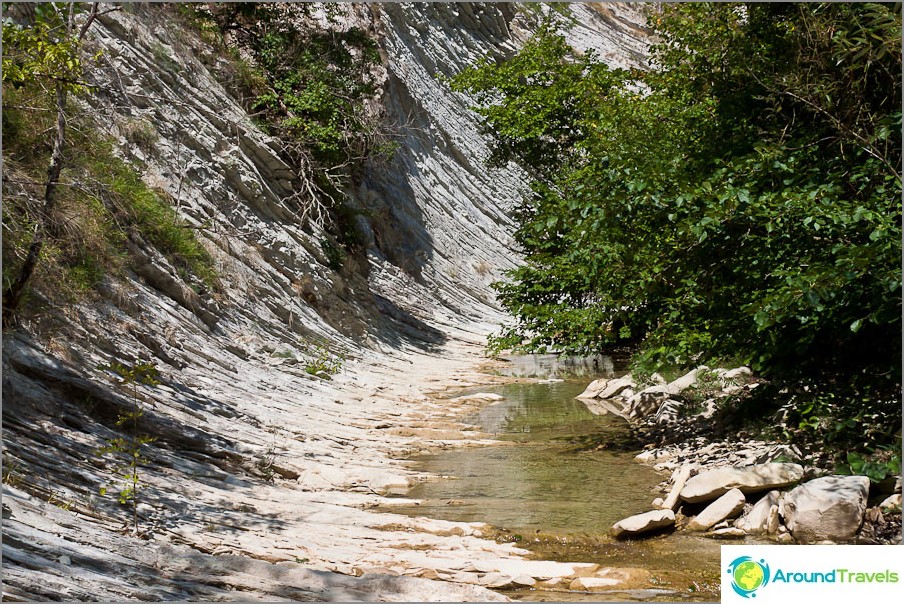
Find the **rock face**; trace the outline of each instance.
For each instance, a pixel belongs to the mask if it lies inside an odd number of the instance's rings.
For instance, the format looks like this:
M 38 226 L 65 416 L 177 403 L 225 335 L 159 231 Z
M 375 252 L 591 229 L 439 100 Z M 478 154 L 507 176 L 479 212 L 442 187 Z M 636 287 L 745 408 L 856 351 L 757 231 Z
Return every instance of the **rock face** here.
M 701 512 L 687 525 L 686 529 L 690 531 L 703 531 L 708 530 L 720 522 L 724 520 L 733 518 L 739 514 L 743 508 L 746 501 L 743 493 L 738 489 L 732 489 L 720 497 L 708 506 Z
M 674 526 L 675 522 L 675 513 L 670 509 L 666 510 L 656 510 L 631 516 L 616 523 L 610 528 L 610 535 L 618 539 L 629 538 L 665 528 Z
M 398 125 L 398 152 L 384 164 L 355 166 L 361 177 L 347 193 L 358 214 L 360 250 L 349 254 L 340 271 L 330 264 L 321 231 L 300 221 L 292 168 L 281 159 L 279 145 L 259 127 L 217 77 L 228 60 L 160 6 L 137 3 L 101 15 L 87 32 L 86 49 L 102 58 L 85 62 L 87 81 L 100 92 L 75 99 L 79 111 L 98 115 L 98 129 L 113 139 L 115 148 L 197 233 L 221 276 L 220 291 L 193 290 L 150 244 L 130 241 L 136 270 L 121 280 L 106 279 L 97 298 L 55 315 L 52 342 L 23 329 L 3 335 L 3 434 L 4 468 L 21 488 L 4 501 L 4 593 L 17 600 L 247 599 L 352 600 L 492 600 L 500 597 L 478 586 L 480 574 L 462 568 L 484 558 L 517 560 L 527 552 L 475 537 L 472 527 L 367 512 L 384 488 L 407 485 L 413 474 L 395 456 L 401 448 L 443 438 L 392 436 L 386 426 L 415 422 L 408 414 L 435 413 L 425 391 L 467 375 L 487 334 L 505 318 L 488 284 L 519 263 L 511 215 L 527 182 L 516 166 L 487 169 L 490 146 L 466 95 L 452 93 L 437 72 L 448 76 L 486 54 L 511 54 L 531 33 L 531 19 L 514 4 L 445 3 L 349 5 L 340 17 L 377 37 L 384 59 L 381 103 L 387 119 Z M 140 540 L 122 535 L 130 514 L 112 496 L 98 497 L 98 487 L 116 476 L 112 462 L 94 453 L 122 431 L 115 418 L 134 409 L 135 402 L 101 366 L 140 359 L 156 364 L 161 384 L 133 390 L 144 406 L 141 431 L 158 439 L 144 451 L 153 462 L 141 470 Z M 641 64 L 645 42 L 637 9 L 577 7 L 569 39 L 624 68 Z M 346 361 L 330 382 L 303 369 L 315 346 Z M 154 134 L 142 148 L 128 141 L 129 127 L 138 124 Z M 452 578 L 453 585 L 389 573 Z M 387 569 L 387 573 L 348 577 L 364 569 Z M 405 524 L 410 530 L 383 531 L 387 523 Z
M 826 540 L 839 542 L 851 540 L 862 526 L 869 490 L 869 478 L 862 476 L 828 476 L 812 480 L 793 489 L 784 496 L 782 508 L 782 515 L 788 528 L 795 539 L 802 542 L 813 542 Z
M 783 463 L 769 463 L 742 467 L 733 467 L 719 468 L 702 472 L 688 480 L 681 492 L 681 499 L 690 503 L 699 503 L 712 500 L 731 490 L 736 488 L 747 494 L 788 486 L 799 482 L 803 476 L 803 469 L 799 464 Z

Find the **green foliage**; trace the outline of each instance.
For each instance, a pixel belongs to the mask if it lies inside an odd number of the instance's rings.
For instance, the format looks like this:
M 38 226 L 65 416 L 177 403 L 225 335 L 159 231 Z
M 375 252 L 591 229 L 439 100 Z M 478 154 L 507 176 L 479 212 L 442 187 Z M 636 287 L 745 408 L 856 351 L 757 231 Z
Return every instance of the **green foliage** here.
M 901 475 L 901 455 L 900 448 L 896 451 L 889 448 L 883 448 L 865 456 L 856 452 L 849 452 L 846 457 L 846 463 L 837 468 L 838 473 L 852 475 L 863 475 L 869 477 L 871 482 L 878 483 L 889 477 L 896 477 Z
M 45 296 L 68 301 L 82 298 L 108 275 L 118 275 L 128 263 L 125 243 L 127 238 L 142 239 L 153 245 L 191 281 L 190 275 L 210 289 L 217 289 L 217 275 L 210 255 L 197 238 L 196 231 L 184 222 L 163 195 L 150 189 L 132 166 L 115 154 L 112 142 L 100 133 L 89 115 L 68 110 L 71 127 L 55 211 L 49 222 L 49 236 L 31 284 Z M 42 194 L 50 146 L 47 132 L 52 129 L 54 117 L 53 98 L 32 81 L 14 89 L 4 84 L 3 112 L 4 199 L 3 210 L 3 275 L 5 287 L 17 275 L 40 215 L 38 200 Z M 127 136 L 135 145 L 153 145 L 156 133 L 144 123 L 128 124 Z
M 68 92 L 79 94 L 88 90 L 82 80 L 83 67 L 79 49 L 78 31 L 69 31 L 67 20 L 69 3 L 41 3 L 34 8 L 34 20 L 30 23 L 18 23 L 9 17 L 3 21 L 2 42 L 3 49 L 2 64 L 2 82 L 16 88 L 40 81 L 43 85 L 61 83 Z M 79 12 L 85 10 L 76 4 L 72 7 Z
M 308 374 L 328 380 L 341 371 L 345 358 L 340 354 L 334 355 L 323 345 L 318 345 L 308 349 L 308 352 L 311 356 L 305 365 L 304 369 Z
M 517 237 L 527 261 L 496 286 L 501 301 L 518 319 L 490 340 L 491 348 L 593 352 L 623 341 L 641 345 L 637 362 L 642 370 L 735 359 L 774 379 L 820 376 L 835 383 L 859 375 L 886 393 L 900 388 L 901 282 L 901 88 L 900 5 L 858 4 L 767 4 L 681 3 L 657 6 L 649 21 L 659 37 L 650 71 L 620 71 L 607 68 L 591 53 L 574 53 L 552 27 L 545 28 L 515 56 L 499 61 L 486 59 L 454 78 L 454 88 L 472 93 L 487 130 L 495 136 L 494 161 L 516 160 L 534 176 L 533 191 L 520 208 Z
M 377 94 L 380 57 L 374 37 L 358 27 L 343 25 L 339 20 L 344 8 L 336 4 L 290 3 L 234 3 L 198 5 L 179 8 L 207 39 L 213 37 L 235 57 L 233 73 L 227 76 L 262 129 L 279 139 L 284 159 L 297 170 L 297 197 L 301 206 L 300 217 L 332 230 L 338 240 L 349 246 L 355 246 L 355 233 L 343 223 L 344 189 L 360 164 L 369 159 L 391 154 L 393 147 L 389 140 L 388 129 L 370 103 Z

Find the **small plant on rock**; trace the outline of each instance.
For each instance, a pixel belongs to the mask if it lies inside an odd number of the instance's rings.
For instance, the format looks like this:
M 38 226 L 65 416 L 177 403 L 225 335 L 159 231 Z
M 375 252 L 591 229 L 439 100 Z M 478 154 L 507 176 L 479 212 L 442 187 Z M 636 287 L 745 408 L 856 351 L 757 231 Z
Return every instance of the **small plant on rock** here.
M 153 363 L 140 360 L 131 367 L 127 367 L 117 362 L 99 368 L 114 372 L 121 378 L 120 385 L 126 386 L 131 384 L 134 409 L 118 416 L 115 423 L 118 427 L 129 426 L 133 435 L 108 439 L 106 445 L 98 449 L 97 455 L 112 455 L 118 460 L 115 468 L 119 503 L 125 505 L 131 502 L 133 517 L 133 534 L 138 535 L 138 514 L 139 492 L 141 483 L 139 470 L 148 460 L 142 453 L 142 446 L 155 442 L 157 438 L 149 435 L 138 433 L 139 421 L 144 415 L 144 410 L 141 406 L 138 397 L 138 384 L 153 386 L 159 385 L 157 369 Z M 108 485 L 102 485 L 99 490 L 101 496 L 107 495 Z
M 313 354 L 312 358 L 306 363 L 305 370 L 308 374 L 328 380 L 341 371 L 345 358 L 341 355 L 334 355 L 323 346 L 318 345 L 312 349 Z

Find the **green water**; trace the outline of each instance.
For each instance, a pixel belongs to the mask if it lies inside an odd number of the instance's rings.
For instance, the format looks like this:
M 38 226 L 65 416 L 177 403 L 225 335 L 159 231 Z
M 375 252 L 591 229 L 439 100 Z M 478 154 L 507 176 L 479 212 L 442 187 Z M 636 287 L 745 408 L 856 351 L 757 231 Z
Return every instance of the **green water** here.
M 516 445 L 459 449 L 438 454 L 411 458 L 418 468 L 437 475 L 454 476 L 451 480 L 433 481 L 416 485 L 405 496 L 422 500 L 416 511 L 420 515 L 459 521 L 482 522 L 524 534 L 538 530 L 557 533 L 604 533 L 616 521 L 628 515 L 648 510 L 652 499 L 651 488 L 663 479 L 651 469 L 635 462 L 623 420 L 610 416 L 595 416 L 575 397 L 587 385 L 583 382 L 568 381 L 554 384 L 511 384 L 491 389 L 507 398 L 463 420 Z
M 420 500 L 418 505 L 391 506 L 394 512 L 454 521 L 480 522 L 499 529 L 499 538 L 513 541 L 535 552 L 537 558 L 565 561 L 595 562 L 603 565 L 646 568 L 653 573 L 655 583 L 634 593 L 590 594 L 532 591 L 506 592 L 511 598 L 529 600 L 627 600 L 717 600 L 721 543 L 685 534 L 665 535 L 642 540 L 621 542 L 608 538 L 608 527 L 624 517 L 650 510 L 654 488 L 664 477 L 633 459 L 639 450 L 622 419 L 612 416 L 596 416 L 575 398 L 588 383 L 587 377 L 554 383 L 517 383 L 479 389 L 503 395 L 505 400 L 485 406 L 477 414 L 459 419 L 504 442 L 500 445 L 463 448 L 409 458 L 417 470 L 448 478 L 420 483 L 404 494 L 404 498 Z

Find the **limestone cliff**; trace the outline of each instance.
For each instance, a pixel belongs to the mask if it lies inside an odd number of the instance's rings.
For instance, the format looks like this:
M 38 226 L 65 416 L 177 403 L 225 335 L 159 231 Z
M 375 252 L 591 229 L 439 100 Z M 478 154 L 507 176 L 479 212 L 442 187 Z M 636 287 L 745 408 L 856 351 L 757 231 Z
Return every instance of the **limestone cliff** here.
M 389 163 L 364 166 L 351 196 L 360 209 L 367 254 L 349 259 L 339 272 L 331 268 L 317 230 L 303 227 L 290 198 L 290 172 L 273 144 L 215 78 L 216 56 L 196 35 L 176 26 L 159 7 L 138 6 L 105 15 L 90 28 L 88 48 L 101 53 L 88 74 L 99 90 L 84 103 L 147 183 L 167 193 L 213 255 L 223 287 L 217 293 L 190 287 L 154 247 L 133 243 L 134 273 L 103 285 L 100 299 L 62 311 L 52 327 L 35 332 L 26 326 L 3 333 L 4 597 L 10 599 L 491 599 L 496 594 L 468 584 L 467 560 L 519 555 L 519 549 L 480 540 L 475 527 L 367 513 L 385 490 L 417 479 L 397 457 L 409 450 L 462 438 L 457 428 L 414 431 L 415 422 L 441 413 L 424 392 L 474 378 L 467 372 L 486 334 L 504 318 L 488 285 L 517 263 L 510 213 L 523 191 L 524 177 L 515 166 L 490 171 L 484 164 L 489 149 L 464 96 L 451 93 L 437 74 L 451 75 L 486 52 L 510 53 L 529 35 L 537 10 L 509 4 L 434 4 L 353 4 L 348 13 L 379 38 L 385 65 L 382 104 L 399 131 L 399 149 Z M 573 5 L 568 35 L 577 46 L 597 48 L 614 65 L 638 64 L 645 50 L 638 9 L 630 5 Z M 141 431 L 157 439 L 143 448 L 139 538 L 127 534 L 131 511 L 98 488 L 110 482 L 116 468 L 96 450 L 125 430 L 117 419 L 134 408 L 136 398 L 142 402 Z M 104 365 L 150 359 L 160 371 L 160 385 L 123 388 Z M 303 369 L 317 355 L 345 358 L 343 371 L 328 383 Z M 136 121 L 153 128 L 152 145 L 129 145 L 125 132 Z M 457 554 L 442 549 L 452 534 L 462 548 Z M 398 574 L 450 580 L 443 585 Z

